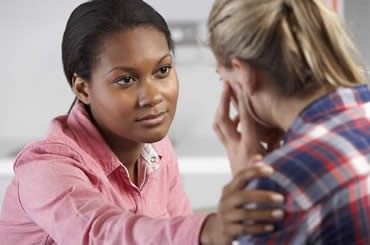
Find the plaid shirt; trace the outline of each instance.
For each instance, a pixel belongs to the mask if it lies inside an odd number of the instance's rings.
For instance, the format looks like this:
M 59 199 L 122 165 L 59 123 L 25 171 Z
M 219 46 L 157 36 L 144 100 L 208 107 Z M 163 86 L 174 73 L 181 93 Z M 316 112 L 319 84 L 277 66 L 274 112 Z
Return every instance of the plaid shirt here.
M 286 217 L 282 223 L 277 224 L 276 232 L 267 235 L 242 237 L 238 240 L 243 244 L 352 244 L 370 244 L 370 101 L 370 91 L 366 84 L 352 88 L 340 88 L 320 98 L 305 108 L 294 122 L 285 137 L 284 145 L 264 158 L 264 162 L 273 166 L 276 171 L 272 178 L 263 178 L 250 183 L 249 188 L 267 189 L 283 193 L 286 198 Z

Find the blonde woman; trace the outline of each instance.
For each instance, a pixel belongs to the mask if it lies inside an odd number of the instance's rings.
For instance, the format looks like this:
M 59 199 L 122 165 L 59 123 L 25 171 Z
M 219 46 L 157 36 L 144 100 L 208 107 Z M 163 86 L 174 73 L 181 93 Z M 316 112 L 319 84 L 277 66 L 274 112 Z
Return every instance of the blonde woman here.
M 264 155 L 261 162 L 272 165 L 276 172 L 272 177 L 259 179 L 249 184 L 248 188 L 267 189 L 284 193 L 286 200 L 286 215 L 284 221 L 277 226 L 275 232 L 266 235 L 238 237 L 241 244 L 370 244 L 370 95 L 370 91 L 358 67 L 359 61 L 355 46 L 346 32 L 337 15 L 330 10 L 319 0 L 216 0 L 210 14 L 208 23 L 209 43 L 218 63 L 217 69 L 225 84 L 215 123 L 215 130 L 227 150 L 234 174 L 244 167 L 245 163 L 256 153 Z M 225 225 L 240 223 L 242 219 L 230 218 L 236 215 L 224 213 L 220 216 Z M 237 120 L 231 119 L 229 105 L 233 103 L 239 116 Z M 230 236 L 238 234 L 232 230 L 227 230 Z M 281 131 L 285 136 L 280 139 Z

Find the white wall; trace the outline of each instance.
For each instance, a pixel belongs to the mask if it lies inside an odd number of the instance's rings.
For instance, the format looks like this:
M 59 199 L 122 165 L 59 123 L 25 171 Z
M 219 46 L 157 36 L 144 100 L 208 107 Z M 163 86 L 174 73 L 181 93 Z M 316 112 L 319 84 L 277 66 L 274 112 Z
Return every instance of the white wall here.
M 61 41 L 64 28 L 68 17 L 73 8 L 83 0 L 65 0 L 61 1 L 51 0 L 0 0 L 0 70 L 2 75 L 0 81 L 0 155 L 11 150 L 17 145 L 42 137 L 45 133 L 51 118 L 67 111 L 73 99 L 73 96 L 63 74 L 61 58 Z M 176 62 L 180 80 L 181 89 L 177 116 L 170 133 L 180 155 L 224 155 L 222 148 L 212 130 L 213 115 L 217 104 L 221 86 L 216 75 L 212 56 L 206 48 L 192 48 L 179 46 L 177 50 Z M 148 0 L 168 21 L 200 21 L 204 27 L 208 12 L 213 0 L 189 0 L 185 1 L 177 0 Z M 344 14 L 361 49 L 367 63 L 370 64 L 370 48 L 369 44 L 370 34 L 368 27 L 370 12 L 370 0 L 356 0 L 354 1 L 345 1 Z
M 359 47 L 362 55 L 367 66 L 370 67 L 370 30 L 369 26 L 370 22 L 370 0 L 359 0 L 345 1 L 343 0 L 345 9 L 344 14 L 344 18 L 346 19 L 346 23 L 350 30 L 353 36 L 356 43 Z
M 66 111 L 73 98 L 63 74 L 61 58 L 61 38 L 67 18 L 72 9 L 79 1 L 74 0 L 64 1 L 55 1 L 1 0 L 0 5 L 0 52 L 1 56 L 0 61 L 1 76 L 0 81 L 0 142 L 20 140 L 25 141 L 39 137 L 45 133 L 50 118 Z
M 176 21 L 202 20 L 206 20 L 209 11 L 214 1 L 212 0 L 146 0 L 147 4 L 148 3 L 161 13 L 166 20 L 171 21 L 175 20 Z
M 63 32 L 68 16 L 75 6 L 84 1 L 78 0 L 59 1 L 49 0 L 38 0 L 34 1 L 24 0 L 1 0 L 0 5 L 0 27 L 1 31 L 0 46 L 0 67 L 2 76 L 0 80 L 0 155 L 13 149 L 17 145 L 42 137 L 46 132 L 50 119 L 57 115 L 65 113 L 73 100 L 73 96 L 63 75 L 61 56 L 61 41 Z M 193 145 L 196 151 L 200 152 L 198 145 L 205 145 L 206 151 L 216 147 L 218 153 L 221 148 L 212 131 L 211 127 L 216 100 L 220 87 L 213 65 L 210 61 L 213 56 L 203 48 L 200 52 L 198 48 L 194 54 L 194 49 L 186 49 L 184 53 L 179 46 L 177 59 L 178 69 L 181 85 L 181 91 L 177 117 L 170 135 L 178 144 L 181 152 L 188 155 L 189 142 L 193 141 Z M 182 21 L 187 20 L 204 22 L 210 5 L 213 1 L 179 1 L 168 0 L 164 1 L 148 1 L 156 8 L 169 20 Z M 205 52 L 205 58 L 198 55 Z M 181 146 L 180 140 L 184 142 Z

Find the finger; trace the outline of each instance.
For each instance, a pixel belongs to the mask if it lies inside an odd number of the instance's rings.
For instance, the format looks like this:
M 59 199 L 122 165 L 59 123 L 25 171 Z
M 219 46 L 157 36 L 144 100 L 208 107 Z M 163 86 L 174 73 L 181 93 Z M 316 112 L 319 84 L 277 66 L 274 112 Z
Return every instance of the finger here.
M 259 164 L 259 165 L 250 166 L 250 167 L 243 169 L 236 174 L 233 179 L 228 186 L 231 192 L 232 191 L 239 190 L 246 186 L 248 182 L 249 182 L 253 179 L 261 177 L 267 177 L 271 176 L 274 172 L 274 170 L 271 166 L 263 164 Z
M 245 209 L 235 209 L 226 213 L 222 217 L 224 221 L 224 223 L 240 223 L 246 221 L 252 221 L 259 222 L 263 221 L 266 222 L 270 222 L 272 223 L 281 220 L 284 216 L 284 211 L 280 209 L 271 209 L 273 210 L 267 209 L 257 209 L 253 210 Z
M 238 102 L 237 110 L 239 114 L 240 120 L 240 129 L 242 133 L 241 138 L 242 136 L 242 142 L 245 137 L 248 137 L 248 123 L 254 123 L 248 114 L 248 101 L 246 93 L 243 93 L 243 89 L 241 85 L 237 82 L 235 82 L 231 84 L 233 93 L 235 95 L 236 99 Z
M 230 225 L 229 225 L 224 228 L 224 232 L 228 235 L 234 237 L 241 235 L 256 235 L 263 234 L 274 231 L 274 226 L 270 224 L 232 224 Z
M 225 119 L 229 119 L 230 107 L 230 88 L 228 84 L 225 81 L 223 90 L 222 92 L 219 110 L 219 117 L 225 120 Z
M 248 165 L 253 164 L 257 164 L 257 162 L 261 161 L 263 158 L 263 156 L 259 154 L 254 154 L 256 155 L 253 155 L 250 159 L 248 163 Z M 261 163 L 260 165 L 262 165 Z
M 214 123 L 213 125 L 213 129 L 217 136 L 224 145 L 226 142 L 226 138 L 223 134 L 217 123 Z
M 248 183 L 250 181 L 253 179 L 261 177 L 267 177 L 271 176 L 274 172 L 274 170 L 271 166 L 264 164 L 259 164 L 257 165 L 253 165 L 244 169 L 242 169 L 238 172 L 236 174 L 233 178 L 223 189 L 222 195 L 222 199 L 228 198 L 229 196 L 234 194 L 235 193 L 239 193 Z M 258 155 L 254 157 L 257 158 Z
M 230 194 L 225 198 L 223 202 L 223 206 L 221 207 L 221 211 L 233 209 L 247 205 L 252 205 L 252 207 L 258 207 L 258 204 L 268 204 L 272 206 L 279 205 L 283 204 L 284 200 L 284 196 L 278 193 L 270 191 L 244 189 L 244 190 L 238 192 L 234 192 Z
M 227 82 L 223 83 L 225 84 L 221 97 L 220 103 L 217 109 L 215 123 L 223 136 L 226 138 L 227 137 L 232 139 L 239 138 L 239 136 L 232 120 L 230 117 L 230 87 Z
M 228 82 L 230 87 L 231 87 L 230 92 L 231 101 L 234 108 L 237 110 L 238 108 L 239 107 L 237 98 L 235 93 L 233 89 L 232 88 L 232 82 L 228 81 L 226 82 Z
M 222 107 L 224 96 L 225 90 L 223 90 L 221 96 L 220 102 L 217 108 L 215 115 L 214 123 L 213 124 L 213 128 L 218 137 L 222 142 L 222 143 L 226 143 L 226 138 L 222 131 L 220 127 L 221 122 L 222 124 L 222 119 L 221 117 L 223 108 Z
M 232 120 L 234 127 L 237 128 L 237 127 L 240 122 L 240 117 L 238 113 Z

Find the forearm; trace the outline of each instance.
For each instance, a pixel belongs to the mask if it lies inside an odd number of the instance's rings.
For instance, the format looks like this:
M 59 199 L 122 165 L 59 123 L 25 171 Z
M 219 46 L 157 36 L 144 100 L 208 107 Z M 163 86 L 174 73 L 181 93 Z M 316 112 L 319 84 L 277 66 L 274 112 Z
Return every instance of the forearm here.
M 110 205 L 106 205 L 102 204 L 97 207 L 91 200 L 87 206 L 79 207 L 79 211 L 71 212 L 74 207 L 69 207 L 67 212 L 65 211 L 67 207 L 60 208 L 53 208 L 49 211 L 30 213 L 30 217 L 47 233 L 59 244 L 85 244 L 87 240 L 89 244 L 139 244 L 199 244 L 200 231 L 206 215 L 194 215 L 173 217 L 165 219 L 157 218 L 151 218 L 146 216 L 133 214 Z
M 25 166 L 18 170 L 19 180 L 19 200 L 28 217 L 58 244 L 86 244 L 86 240 L 90 244 L 133 244 L 182 244 L 185 240 L 187 244 L 199 244 L 199 233 L 206 215 L 198 215 L 180 216 L 167 219 L 153 218 L 134 214 L 115 204 L 90 184 L 86 176 L 72 166 L 64 164 L 45 164 L 42 169 L 39 163 Z M 40 176 L 49 176 L 48 186 Z

